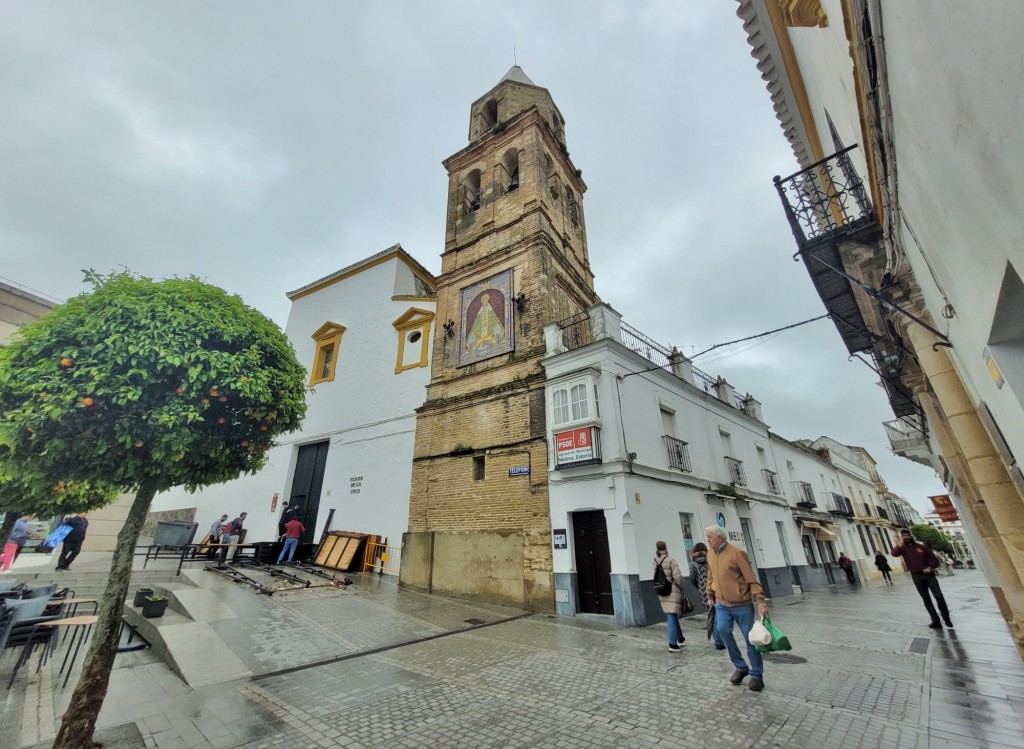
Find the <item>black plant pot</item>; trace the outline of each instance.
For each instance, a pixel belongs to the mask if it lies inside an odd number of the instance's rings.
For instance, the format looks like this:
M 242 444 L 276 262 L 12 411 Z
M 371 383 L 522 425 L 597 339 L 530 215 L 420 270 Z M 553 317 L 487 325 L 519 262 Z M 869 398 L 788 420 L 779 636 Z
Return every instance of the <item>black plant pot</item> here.
M 135 594 L 133 604 L 133 606 L 137 608 L 143 606 L 145 602 L 145 598 L 153 594 L 154 593 L 153 589 L 147 588 L 140 588 Z
M 144 601 L 142 611 L 143 616 L 147 618 L 155 618 L 160 617 L 164 614 L 170 600 L 166 598 L 157 600 L 147 597 Z

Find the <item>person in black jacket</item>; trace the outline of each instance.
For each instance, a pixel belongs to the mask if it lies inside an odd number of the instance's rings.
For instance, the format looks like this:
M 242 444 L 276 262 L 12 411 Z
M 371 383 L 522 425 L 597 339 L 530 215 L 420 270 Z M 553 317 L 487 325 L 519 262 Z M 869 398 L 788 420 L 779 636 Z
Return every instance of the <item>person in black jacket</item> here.
M 875 566 L 881 573 L 885 581 L 888 586 L 893 586 L 894 584 L 891 577 L 891 568 L 887 558 L 883 553 L 879 552 L 876 556 L 874 562 Z
M 933 551 L 927 546 L 915 540 L 911 530 L 904 528 L 900 530 L 901 542 L 892 549 L 892 556 L 902 557 L 906 568 L 910 572 L 915 585 L 931 618 L 931 622 L 928 626 L 933 629 L 940 629 L 939 612 L 946 627 L 953 627 L 947 605 L 936 577 L 936 570 L 940 563 Z M 930 597 L 934 597 L 938 612 Z
M 65 523 L 71 526 L 72 530 L 64 539 L 61 553 L 58 559 L 57 570 L 70 570 L 70 565 L 80 552 L 85 539 L 88 523 L 85 512 L 65 518 Z

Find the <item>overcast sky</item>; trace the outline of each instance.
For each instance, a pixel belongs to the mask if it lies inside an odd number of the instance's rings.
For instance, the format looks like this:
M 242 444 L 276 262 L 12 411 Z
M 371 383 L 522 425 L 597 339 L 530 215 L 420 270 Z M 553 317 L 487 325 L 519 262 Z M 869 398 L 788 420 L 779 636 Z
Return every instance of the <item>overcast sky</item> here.
M 535 83 L 550 90 L 566 121 L 567 145 L 589 188 L 584 199 L 591 262 L 599 295 L 646 335 L 690 354 L 712 345 L 794 323 L 824 313 L 802 264 L 791 261 L 795 246 L 771 180 L 798 168 L 773 112 L 731 0 L 456 2 L 341 1 L 65 2 L 5 2 L 0 41 L 0 277 L 61 300 L 83 291 L 81 268 L 128 268 L 155 277 L 195 274 L 244 298 L 283 326 L 289 309 L 285 293 L 399 242 L 431 272 L 440 272 L 448 178 L 440 162 L 466 145 L 470 103 L 494 86 L 516 60 Z M 924 512 L 943 487 L 933 471 L 892 455 L 880 423 L 893 417 L 874 373 L 848 356 L 832 323 L 820 320 L 753 347 L 733 347 L 696 360 L 696 365 L 760 399 L 771 429 L 789 439 L 826 435 L 868 449 L 890 486 Z

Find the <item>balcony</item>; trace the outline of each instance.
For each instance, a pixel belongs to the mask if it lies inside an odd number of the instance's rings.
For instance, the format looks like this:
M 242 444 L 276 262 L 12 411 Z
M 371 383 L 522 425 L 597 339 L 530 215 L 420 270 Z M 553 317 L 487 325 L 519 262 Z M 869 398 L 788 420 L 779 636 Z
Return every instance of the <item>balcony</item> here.
M 813 508 L 817 507 L 812 486 L 808 482 L 798 481 L 793 481 L 792 486 L 797 499 L 796 503 L 798 507 Z
M 777 495 L 782 495 L 781 483 L 776 473 L 768 469 L 762 469 L 762 473 L 765 483 L 767 492 Z
M 795 239 L 813 284 L 832 318 L 850 354 L 870 350 L 876 337 L 869 332 L 849 279 L 843 274 L 847 273 L 841 252 L 841 244 L 849 240 L 861 247 L 880 247 L 882 234 L 863 184 L 850 159 L 854 144 L 786 178 L 775 177 L 774 182 Z M 859 271 L 853 268 L 852 276 L 857 276 Z
M 889 421 L 883 422 L 892 452 L 899 456 L 927 466 L 932 467 L 930 450 L 927 432 L 927 424 L 921 415 L 918 413 Z
M 880 506 L 876 506 L 877 514 L 879 518 L 887 521 L 890 519 L 888 513 L 886 509 Z
M 688 452 L 688 443 L 670 436 L 664 434 L 663 439 L 668 453 L 669 461 L 669 467 L 680 470 L 684 472 L 691 472 L 692 470 L 690 459 Z
M 746 486 L 747 482 L 742 461 L 731 457 L 726 456 L 724 459 L 727 467 L 731 483 L 738 486 Z
M 834 515 L 844 517 L 854 517 L 854 512 L 850 500 L 842 495 L 835 493 L 830 493 L 829 512 Z

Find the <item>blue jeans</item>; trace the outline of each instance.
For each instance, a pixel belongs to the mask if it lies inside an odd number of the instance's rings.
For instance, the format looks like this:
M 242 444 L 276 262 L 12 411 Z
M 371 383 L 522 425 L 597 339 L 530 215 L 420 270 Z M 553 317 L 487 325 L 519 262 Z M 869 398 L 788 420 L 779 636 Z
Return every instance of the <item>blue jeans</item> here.
M 725 606 L 720 603 L 716 603 L 716 629 L 727 649 L 730 659 L 737 670 L 748 671 L 751 677 L 762 678 L 763 674 L 763 665 L 762 656 L 749 641 L 748 636 L 755 619 L 755 611 L 753 605 Z M 739 625 L 746 647 L 749 666 L 743 657 L 734 639 L 733 630 L 733 623 Z
M 288 561 L 292 561 L 298 544 L 299 538 L 286 538 L 277 562 L 279 565 L 287 553 Z
M 671 646 L 681 643 L 685 640 L 678 615 L 671 613 L 667 613 L 668 633 L 668 644 Z

